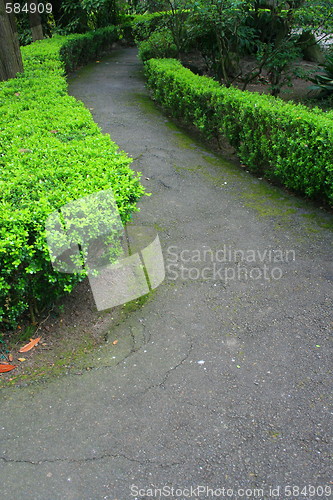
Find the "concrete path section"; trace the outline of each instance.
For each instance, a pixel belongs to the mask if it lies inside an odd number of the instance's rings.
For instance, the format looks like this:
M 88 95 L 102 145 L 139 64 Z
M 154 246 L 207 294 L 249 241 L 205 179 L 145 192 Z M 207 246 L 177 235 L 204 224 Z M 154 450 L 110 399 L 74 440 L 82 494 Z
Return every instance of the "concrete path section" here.
M 315 499 L 332 497 L 332 320 L 332 217 L 319 208 L 290 195 L 213 154 L 173 124 L 150 102 L 135 49 L 116 49 L 112 55 L 79 71 L 70 81 L 70 93 L 85 103 L 105 133 L 134 158 L 133 167 L 143 173 L 142 181 L 152 195 L 139 200 L 140 211 L 132 218 L 136 224 L 156 228 L 161 242 L 167 278 L 145 302 L 109 333 L 110 343 L 100 349 L 92 363 L 92 368 L 79 375 L 72 374 L 38 384 L 1 391 L 0 441 L 0 490 L 3 499 L 48 500 L 211 499 Z M 115 357 L 111 340 L 117 338 L 119 350 Z

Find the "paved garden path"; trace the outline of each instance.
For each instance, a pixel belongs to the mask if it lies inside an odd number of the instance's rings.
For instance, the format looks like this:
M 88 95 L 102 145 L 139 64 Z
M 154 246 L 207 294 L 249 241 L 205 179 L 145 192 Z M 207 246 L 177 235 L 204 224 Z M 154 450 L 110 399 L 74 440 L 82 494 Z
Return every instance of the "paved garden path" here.
M 41 384 L 3 390 L 1 394 L 0 439 L 0 481 L 2 498 L 32 500 L 128 500 L 132 498 L 214 498 L 209 488 L 216 490 L 216 498 L 287 498 L 286 486 L 330 486 L 332 461 L 330 457 L 332 373 L 330 337 L 332 324 L 332 233 L 329 228 L 331 217 L 322 210 L 267 184 L 210 152 L 174 125 L 150 102 L 135 49 L 118 49 L 98 64 L 90 65 L 78 72 L 70 81 L 70 92 L 91 108 L 95 119 L 120 147 L 134 157 L 133 168 L 143 172 L 143 182 L 152 196 L 140 200 L 141 211 L 134 216 L 135 223 L 155 227 L 161 240 L 166 268 L 166 279 L 147 301 L 110 332 L 110 343 L 99 350 L 92 362 L 92 369 L 79 376 L 73 373 Z M 164 488 L 165 496 L 151 495 L 153 487 Z M 180 490 L 171 497 L 171 486 Z M 322 498 L 320 488 L 313 498 Z M 119 339 L 115 348 L 112 339 Z

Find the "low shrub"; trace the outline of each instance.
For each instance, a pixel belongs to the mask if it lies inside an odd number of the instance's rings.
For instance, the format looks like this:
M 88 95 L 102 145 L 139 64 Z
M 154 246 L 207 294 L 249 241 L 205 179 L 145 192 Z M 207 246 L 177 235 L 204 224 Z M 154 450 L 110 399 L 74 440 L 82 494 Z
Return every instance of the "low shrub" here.
M 68 36 L 66 43 L 62 44 L 60 51 L 60 60 L 64 63 L 66 72 L 72 71 L 76 67 L 83 65 L 92 60 L 93 60 L 102 52 L 110 50 L 113 43 L 119 40 L 122 35 L 121 27 L 111 26 L 107 27 L 103 28 L 83 34 Z
M 153 32 L 164 28 L 166 24 L 166 20 L 168 16 L 168 13 L 163 11 L 164 12 L 157 12 L 149 14 L 145 14 L 133 16 L 131 23 L 133 32 L 133 37 L 137 43 L 146 40 L 151 36 Z
M 65 71 L 94 57 L 116 39 L 117 31 L 113 28 L 106 28 L 84 35 L 54 38 L 37 42 L 22 48 L 25 72 L 16 78 L 0 84 L 0 185 L 1 189 L 0 236 L 0 320 L 5 329 L 13 328 L 29 310 L 32 316 L 63 294 L 69 291 L 83 276 L 59 273 L 52 268 L 46 242 L 44 225 L 48 215 L 71 201 L 112 187 L 123 223 L 129 219 L 131 212 L 136 211 L 136 200 L 144 193 L 138 177 L 130 168 L 131 161 L 108 136 L 103 134 L 83 104 L 67 94 Z
M 310 110 L 304 106 L 287 103 L 274 97 L 221 86 L 210 78 L 194 75 L 190 70 L 183 67 L 179 61 L 172 59 L 151 59 L 145 62 L 145 70 L 148 85 L 151 89 L 154 98 L 173 116 L 195 126 L 207 139 L 224 135 L 235 148 L 242 162 L 246 163 L 249 169 L 310 198 L 319 199 L 333 206 L 333 116 L 318 109 Z
M 162 30 L 153 32 L 147 40 L 143 41 L 139 44 L 139 56 L 143 62 L 152 58 L 173 58 L 177 56 L 177 48 L 173 40 L 171 32 L 167 28 Z
M 333 95 L 333 52 L 327 55 L 325 62 L 322 66 L 322 73 L 318 74 L 309 79 L 315 84 L 309 89 L 315 90 L 320 92 L 320 96 L 324 96 L 324 97 Z

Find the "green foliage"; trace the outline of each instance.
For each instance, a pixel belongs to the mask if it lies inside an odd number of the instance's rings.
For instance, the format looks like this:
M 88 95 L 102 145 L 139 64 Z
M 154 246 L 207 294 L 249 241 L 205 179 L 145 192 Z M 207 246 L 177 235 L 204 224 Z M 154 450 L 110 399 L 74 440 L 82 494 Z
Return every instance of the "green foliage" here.
M 131 212 L 136 209 L 136 200 L 144 193 L 138 177 L 129 167 L 131 160 L 111 141 L 109 136 L 103 135 L 83 104 L 68 95 L 64 67 L 73 69 L 75 65 L 86 61 L 89 53 L 93 57 L 117 36 L 117 30 L 108 28 L 88 35 L 74 35 L 44 40 L 22 48 L 25 72 L 16 78 L 0 83 L 0 163 L 1 167 L 0 184 L 1 191 L 0 232 L 0 319 L 7 328 L 14 327 L 29 309 L 32 316 L 61 295 L 69 291 L 83 276 L 58 273 L 51 266 L 45 238 L 45 222 L 49 214 L 71 201 L 112 187 L 123 222 L 129 219 Z
M 157 12 L 150 14 L 146 14 L 133 16 L 131 22 L 133 33 L 133 37 L 137 43 L 147 40 L 154 32 L 166 28 L 166 19 L 170 14 L 164 11 L 162 12 Z
M 155 99 L 173 116 L 195 126 L 206 138 L 225 136 L 236 149 L 240 158 L 252 171 L 257 172 L 272 180 L 276 181 L 297 192 L 312 198 L 321 199 L 333 206 L 333 115 L 322 111 L 317 108 L 311 111 L 304 106 L 291 104 L 270 96 L 247 92 L 232 88 L 221 87 L 218 83 L 209 78 L 195 75 L 176 60 L 151 59 L 144 64 L 149 86 Z
M 32 43 L 32 36 L 29 15 L 27 11 L 27 0 L 18 0 L 12 3 L 17 3 L 21 5 L 20 12 L 15 14 L 16 24 L 20 46 L 23 46 Z M 51 36 L 52 29 L 54 28 L 54 20 L 53 15 L 48 14 L 45 8 L 44 12 L 40 12 L 40 19 L 43 31 L 44 37 L 48 37 Z M 46 1 L 38 3 L 44 3 L 44 5 L 49 2 Z M 42 10 L 40 7 L 40 11 Z
M 168 28 L 163 30 L 153 32 L 149 38 L 145 41 L 142 41 L 139 46 L 139 56 L 143 62 L 151 58 L 172 58 L 177 56 L 177 48 L 173 40 L 173 38 Z
M 169 29 L 179 57 L 182 52 L 192 50 L 199 52 L 206 64 L 207 72 L 220 82 L 229 87 L 239 77 L 245 87 L 252 81 L 257 79 L 265 69 L 270 82 L 272 95 L 278 95 L 282 87 L 290 84 L 293 74 L 292 64 L 300 54 L 301 50 L 297 45 L 298 37 L 294 32 L 296 11 L 304 0 L 294 1 L 287 11 L 285 1 L 277 0 L 274 4 L 251 0 L 168 0 L 170 4 L 170 11 L 140 17 L 133 21 L 136 42 L 148 40 L 154 31 L 159 31 L 164 27 Z M 249 55 L 253 57 L 253 64 L 245 72 L 241 62 L 242 58 Z M 144 46 L 145 59 L 152 56 L 153 52 L 152 47 Z M 155 55 L 160 57 L 161 50 Z
M 302 5 L 295 14 L 295 24 L 298 29 L 305 29 L 318 35 L 322 40 L 332 35 L 333 29 L 333 17 L 332 0 L 305 0 Z
M 109 26 L 107 25 L 113 24 L 117 21 L 118 11 L 116 0 L 62 0 L 60 12 L 61 16 L 57 19 L 58 31 L 63 34 L 74 33 L 83 33 L 89 30 Z
M 326 60 L 323 66 L 323 73 L 315 75 L 314 77 L 309 80 L 315 84 L 310 89 L 320 91 L 320 96 L 328 96 L 333 94 L 333 53 L 326 56 Z
M 65 71 L 67 72 L 72 71 L 75 67 L 86 64 L 89 60 L 94 60 L 101 51 L 109 50 L 114 42 L 118 40 L 122 35 L 122 31 L 120 27 L 109 26 L 82 35 L 68 36 L 67 38 L 67 42 L 60 47 L 60 57 L 65 66 Z
M 296 43 L 296 39 L 292 39 L 285 37 L 278 43 L 274 44 L 270 43 L 258 43 L 259 50 L 258 48 L 257 58 L 259 62 L 259 66 L 261 66 L 267 70 L 269 79 L 271 86 L 271 95 L 276 96 L 280 93 L 281 89 L 285 84 L 289 85 L 293 76 L 295 76 L 292 66 L 292 62 L 294 62 L 300 54 L 300 50 Z
M 192 18 L 190 19 L 191 29 L 191 37 L 195 36 L 197 48 L 202 52 L 204 56 L 209 58 L 213 64 L 215 77 L 220 81 L 223 81 L 225 85 L 230 86 L 237 61 L 242 52 L 243 46 L 247 43 L 251 45 L 254 34 L 253 30 L 245 26 L 244 19 L 245 21 L 248 9 L 247 1 L 239 0 L 199 0 L 194 3 Z
M 169 15 L 165 17 L 166 22 L 166 26 L 170 31 L 173 37 L 173 41 L 177 48 L 177 53 L 179 57 L 180 53 L 185 51 L 187 47 L 187 23 L 192 7 L 190 0 L 167 0 L 168 10 Z M 191 6 L 191 9 L 188 9 L 188 6 Z

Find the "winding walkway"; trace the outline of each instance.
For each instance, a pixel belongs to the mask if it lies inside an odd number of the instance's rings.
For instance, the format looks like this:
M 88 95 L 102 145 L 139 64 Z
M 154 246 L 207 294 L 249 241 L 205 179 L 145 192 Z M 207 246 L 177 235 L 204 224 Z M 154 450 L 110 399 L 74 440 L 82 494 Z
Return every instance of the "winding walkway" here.
M 143 172 L 143 182 L 152 196 L 140 199 L 141 211 L 133 216 L 136 223 L 155 227 L 161 240 L 166 266 L 166 279 L 147 301 L 110 332 L 110 339 L 119 338 L 119 352 L 115 358 L 109 345 L 102 347 L 92 362 L 93 368 L 79 377 L 74 374 L 49 381 L 44 384 L 3 390 L 1 394 L 0 439 L 0 481 L 2 498 L 33 500 L 128 500 L 132 498 L 154 498 L 148 488 L 179 487 L 178 498 L 213 498 L 207 489 L 227 488 L 219 498 L 242 498 L 242 489 L 254 489 L 245 498 L 273 498 L 269 487 L 280 488 L 278 499 L 285 499 L 285 485 L 332 486 L 330 448 L 332 421 L 332 364 L 330 340 L 332 321 L 332 233 L 328 226 L 332 218 L 322 210 L 267 184 L 210 152 L 170 122 L 149 100 L 135 49 L 119 49 L 100 62 L 82 69 L 70 80 L 70 92 L 91 108 L 95 119 L 120 147 L 135 158 L 133 168 Z M 193 497 L 186 496 L 191 485 L 194 489 Z M 194 490 L 199 485 L 206 489 Z

